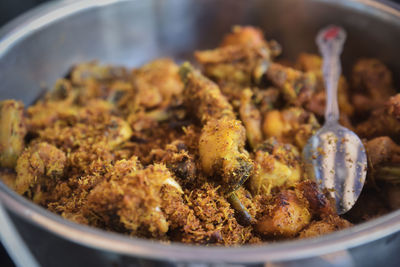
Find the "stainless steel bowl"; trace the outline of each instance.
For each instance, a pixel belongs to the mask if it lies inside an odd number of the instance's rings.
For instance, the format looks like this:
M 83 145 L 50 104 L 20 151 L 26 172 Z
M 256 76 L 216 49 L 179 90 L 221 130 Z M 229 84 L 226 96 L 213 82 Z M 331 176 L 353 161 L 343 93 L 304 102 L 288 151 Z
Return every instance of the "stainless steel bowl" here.
M 252 0 L 243 1 L 227 0 L 163 0 L 131 1 L 93 0 L 53 2 L 39 7 L 20 17 L 3 28 L 0 33 L 0 85 L 1 99 L 14 98 L 22 100 L 27 104 L 32 103 L 42 90 L 67 72 L 69 67 L 78 62 L 96 59 L 103 62 L 135 66 L 155 57 L 172 56 L 177 60 L 190 59 L 193 50 L 214 47 L 223 35 L 235 24 L 251 24 L 261 27 L 269 38 L 275 38 L 283 45 L 285 56 L 292 59 L 301 51 L 316 52 L 314 38 L 318 29 L 330 23 L 342 25 L 348 32 L 348 39 L 343 57 L 345 72 L 356 58 L 368 56 L 382 58 L 400 78 L 400 53 L 398 53 L 400 33 L 400 7 L 393 4 L 364 0 Z M 312 266 L 353 266 L 400 265 L 400 210 L 360 225 L 315 239 L 290 241 L 263 245 L 226 248 L 219 247 L 190 246 L 179 244 L 166 244 L 128 237 L 72 223 L 37 206 L 8 189 L 4 184 L 0 182 L 0 199 L 19 233 L 34 257 L 43 266 L 60 266 L 159 265 L 199 266 L 225 264 L 232 266 L 250 265 L 255 266 Z M 12 226 L 0 229 L 2 241 L 8 245 L 17 262 L 23 246 L 10 237 Z

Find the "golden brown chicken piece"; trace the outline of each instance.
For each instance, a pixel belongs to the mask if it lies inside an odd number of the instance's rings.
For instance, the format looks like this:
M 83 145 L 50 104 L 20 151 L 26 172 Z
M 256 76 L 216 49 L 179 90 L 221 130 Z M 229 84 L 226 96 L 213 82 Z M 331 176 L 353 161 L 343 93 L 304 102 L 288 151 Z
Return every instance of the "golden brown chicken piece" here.
M 199 154 L 202 168 L 205 173 L 209 175 L 216 174 L 221 177 L 221 181 L 224 186 L 224 192 L 230 192 L 236 190 L 248 179 L 253 169 L 253 163 L 249 157 L 248 152 L 244 149 L 245 141 L 245 130 L 240 121 L 225 118 L 218 120 L 211 120 L 203 127 L 199 142 Z
M 259 29 L 252 27 L 246 27 L 236 26 L 231 33 L 226 36 L 222 42 L 221 46 L 213 50 L 198 51 L 194 53 L 198 62 L 203 65 L 205 74 L 215 80 L 222 86 L 222 83 L 236 84 L 234 86 L 249 86 L 254 82 L 259 83 L 269 64 L 272 58 L 280 54 L 280 46 L 274 41 L 266 42 L 262 33 Z
M 267 79 L 271 81 L 276 87 L 280 89 L 285 99 L 288 103 L 293 104 L 297 106 L 301 106 L 309 102 L 312 96 L 316 92 L 316 88 L 317 78 L 314 72 L 308 72 L 304 73 L 298 70 L 288 67 L 282 65 L 277 63 L 271 63 L 268 68 L 266 74 Z
M 25 194 L 30 188 L 34 194 L 38 189 L 40 192 L 40 186 L 46 186 L 46 184 L 55 184 L 57 179 L 62 177 L 64 173 L 64 169 L 67 163 L 66 154 L 54 146 L 47 143 L 42 142 L 29 147 L 25 150 L 18 159 L 16 167 L 17 176 L 15 184 L 16 191 L 20 194 Z M 42 200 L 38 199 L 39 203 Z
M 254 160 L 255 164 L 255 170 L 250 178 L 249 183 L 250 188 L 253 195 L 260 194 L 270 194 L 272 189 L 279 187 L 281 188 L 292 186 L 302 178 L 303 169 L 302 171 L 300 154 L 297 148 L 289 144 L 279 143 L 275 138 L 270 138 L 260 145 L 255 152 Z
M 275 137 L 280 141 L 284 143 L 291 143 L 302 149 L 307 142 L 310 137 L 318 130 L 320 126 L 316 118 L 313 113 L 305 111 L 301 108 L 294 107 L 281 110 L 274 109 L 270 111 L 265 114 L 262 129 L 265 137 Z
M 52 126 L 57 121 L 64 120 L 77 115 L 78 111 L 78 107 L 74 104 L 77 100 L 79 93 L 79 89 L 73 87 L 70 81 L 65 79 L 58 79 L 55 83 L 51 91 L 46 94 L 44 98 L 35 103 L 35 105 L 29 106 L 26 111 L 27 115 L 26 122 L 29 132 L 36 134 L 41 130 Z M 89 99 L 85 99 L 85 103 L 87 103 Z
M 54 125 L 50 125 L 45 129 L 39 131 L 40 139 L 57 145 L 61 147 L 66 151 L 71 150 L 84 144 L 100 144 L 108 149 L 112 150 L 122 143 L 128 140 L 132 134 L 132 130 L 127 122 L 122 118 L 112 115 L 112 105 L 106 101 L 102 100 L 89 100 L 86 106 L 80 107 L 76 107 L 76 111 L 74 115 L 67 116 L 64 120 L 59 119 Z
M 87 106 L 77 106 L 75 115 L 59 119 L 53 124 L 42 130 L 39 130 L 38 135 L 34 140 L 36 142 L 46 142 L 55 146 L 66 153 L 70 165 L 69 172 L 69 177 L 80 176 L 89 176 L 95 173 L 102 173 L 110 163 L 117 159 L 117 151 L 128 142 L 133 133 L 128 123 L 120 117 L 112 115 L 113 107 L 109 102 L 98 99 L 94 99 L 87 102 Z
M 200 121 L 204 124 L 213 119 L 216 120 L 225 117 L 229 119 L 235 119 L 236 117 L 230 104 L 222 93 L 217 85 L 192 67 L 187 61 L 181 66 L 180 73 L 181 77 L 185 84 L 184 91 L 185 103 L 188 109 L 191 110 L 195 117 L 198 117 Z
M 235 190 L 245 182 L 253 169 L 253 165 L 248 153 L 244 148 L 246 138 L 245 133 L 245 129 L 240 121 L 236 120 L 232 107 L 222 94 L 217 85 L 192 68 L 187 62 L 181 68 L 181 76 L 185 83 L 184 95 L 186 101 L 202 123 L 203 127 L 199 142 L 199 154 L 202 168 L 207 175 L 217 174 L 221 179 L 225 192 L 230 192 Z
M 16 164 L 18 158 L 24 148 L 24 138 L 26 134 L 26 130 L 25 121 L 23 115 L 24 106 L 22 102 L 17 101 L 13 100 L 5 100 L 0 102 L 0 166 L 8 168 L 14 168 Z
M 299 235 L 300 238 L 313 237 L 350 227 L 352 224 L 348 221 L 338 216 L 336 212 L 335 204 L 335 200 L 329 197 L 328 192 L 322 193 L 315 182 L 309 180 L 305 180 L 295 185 L 295 191 L 297 196 L 301 199 L 307 200 L 309 207 L 309 211 L 311 212 L 314 221 L 302 231 Z
M 247 140 L 249 141 L 251 147 L 254 149 L 263 139 L 261 128 L 261 116 L 260 112 L 253 103 L 252 99 L 253 97 L 253 92 L 248 88 L 243 90 L 241 94 L 240 103 L 240 107 L 239 111 L 240 117 L 246 129 Z
M 352 72 L 352 87 L 357 90 L 353 95 L 352 103 L 359 114 L 361 114 L 375 109 L 384 104 L 390 96 L 394 95 L 396 91 L 393 86 L 392 73 L 382 62 L 376 59 L 365 58 L 363 59 L 359 59 L 354 66 Z
M 152 61 L 133 71 L 133 82 L 137 91 L 136 93 L 135 100 L 136 104 L 148 108 L 153 108 L 159 106 L 164 106 L 169 105 L 172 97 L 181 95 L 183 88 L 183 84 L 179 76 L 179 68 L 169 57 Z
M 281 99 L 279 99 L 280 95 L 280 90 L 276 88 L 273 87 L 269 87 L 265 89 L 256 88 L 252 88 L 253 95 L 254 101 L 260 113 L 263 115 L 272 109 L 280 107 L 281 103 L 280 102 Z
M 292 189 L 283 190 L 272 197 L 270 196 L 265 204 L 264 196 L 259 199 L 261 206 L 265 208 L 258 213 L 258 222 L 256 226 L 257 231 L 262 234 L 271 237 L 285 238 L 298 236 L 301 238 L 315 236 L 337 230 L 343 229 L 351 226 L 352 224 L 346 220 L 341 218 L 336 214 L 334 200 L 328 197 L 328 195 L 320 192 L 316 183 L 309 180 L 304 180 L 294 185 Z
M 395 185 L 400 183 L 400 146 L 395 143 L 391 138 L 386 136 L 382 136 L 369 140 L 365 143 L 365 147 L 367 151 L 368 161 L 368 172 L 367 172 L 369 184 L 373 186 L 378 187 L 387 188 L 386 184 Z
M 260 218 L 259 217 L 255 228 L 257 232 L 263 235 L 278 238 L 283 238 L 294 237 L 306 226 L 310 223 L 312 216 L 308 209 L 308 204 L 306 200 L 299 198 L 293 190 L 286 190 L 281 192 L 275 197 L 272 205 L 268 206 Z
M 242 46 L 226 46 L 211 50 L 199 51 L 195 53 L 196 60 L 202 64 L 206 75 L 219 83 L 225 82 L 243 86 L 250 86 L 253 80 L 257 79 L 260 80 L 263 73 L 267 68 L 270 57 L 269 53 L 266 47 Z
M 330 198 L 326 193 L 322 193 L 315 182 L 310 180 L 303 180 L 295 185 L 295 191 L 297 196 L 308 201 L 309 209 L 313 216 L 319 218 L 323 217 L 336 216 L 336 211 L 334 199 Z
M 124 120 L 118 117 L 111 117 L 109 123 L 105 132 L 103 133 L 106 135 L 107 139 L 107 144 L 108 148 L 112 150 L 122 143 L 128 140 L 132 135 L 133 134 L 131 129 L 128 123 Z
M 357 134 L 361 136 L 366 138 L 370 138 L 382 136 L 389 136 L 395 140 L 399 140 L 400 126 L 400 94 L 396 94 L 388 99 L 385 104 L 385 105 L 380 107 L 373 111 L 370 117 L 365 121 L 361 123 L 356 126 L 356 130 Z
M 309 72 L 307 71 L 313 72 L 317 72 L 321 71 L 322 65 L 322 59 L 319 55 L 315 54 L 304 53 L 300 53 L 296 61 L 295 65 L 296 69 L 298 69 L 304 72 Z
M 168 185 L 170 189 L 178 192 L 183 193 L 181 188 L 167 168 L 161 164 L 150 165 L 144 169 L 138 168 L 138 164 L 133 161 L 131 169 L 124 173 L 117 172 L 108 179 L 100 183 L 89 193 L 86 204 L 87 216 L 94 214 L 101 219 L 101 223 L 105 223 L 109 227 L 116 225 L 120 225 L 120 231 L 128 231 L 129 234 L 134 235 L 150 236 L 161 238 L 166 234 L 169 226 L 164 214 L 161 209 L 162 203 L 161 194 L 161 190 L 164 185 Z M 121 164 L 126 164 L 126 161 L 121 161 L 116 163 L 116 168 Z
M 76 92 L 76 99 L 74 102 L 81 105 L 85 105 L 88 100 L 98 98 L 106 99 L 110 97 L 115 89 L 115 85 L 123 83 L 127 84 L 130 83 L 130 74 L 128 70 L 123 67 L 100 64 L 94 60 L 90 62 L 84 62 L 77 65 L 72 68 L 68 76 L 67 76 Z
M 369 165 L 372 169 L 376 166 L 383 163 L 394 162 L 400 163 L 400 148 L 391 138 L 386 136 L 381 136 L 383 137 L 378 137 L 367 141 L 365 145 L 368 157 L 368 161 Z

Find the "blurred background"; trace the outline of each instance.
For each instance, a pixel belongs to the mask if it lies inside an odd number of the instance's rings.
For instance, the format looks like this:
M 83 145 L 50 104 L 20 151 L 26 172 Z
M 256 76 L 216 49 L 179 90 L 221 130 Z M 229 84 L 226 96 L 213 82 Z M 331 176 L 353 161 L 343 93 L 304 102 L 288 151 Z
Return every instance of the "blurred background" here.
M 40 4 L 49 1 L 47 0 L 1 0 L 0 3 L 0 26 L 4 25 L 7 22 L 22 13 Z
M 28 10 L 33 8 L 38 5 L 50 1 L 48 0 L 0 0 L 0 27 L 2 26 L 12 19 Z M 12 262 L 8 256 L 7 253 L 1 245 L 0 241 L 0 267 L 12 267 L 14 266 Z M 400 4 L 400 0 L 390 0 L 396 2 Z

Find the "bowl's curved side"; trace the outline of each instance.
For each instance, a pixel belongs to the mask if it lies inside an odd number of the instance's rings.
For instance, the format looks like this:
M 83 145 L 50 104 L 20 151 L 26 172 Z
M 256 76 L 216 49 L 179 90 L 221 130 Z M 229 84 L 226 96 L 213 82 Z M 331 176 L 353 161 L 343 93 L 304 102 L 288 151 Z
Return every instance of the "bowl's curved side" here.
M 189 0 L 153 1 L 84 0 L 78 2 L 64 1 L 46 4 L 14 21 L 0 32 L 0 87 L 1 98 L 17 98 L 29 103 L 40 93 L 40 87 L 43 83 L 50 84 L 58 77 L 62 76 L 74 62 L 95 59 L 107 62 L 132 66 L 154 57 L 173 55 L 178 60 L 189 57 L 189 53 L 197 48 L 210 47 L 218 42 L 218 38 L 234 24 L 251 24 L 263 27 L 267 34 L 283 42 L 288 57 L 293 57 L 301 51 L 316 51 L 313 42 L 315 34 L 320 27 L 337 20 L 352 33 L 347 49 L 355 52 L 345 52 L 344 58 L 351 60 L 361 55 L 382 57 L 398 73 L 400 73 L 400 55 L 396 55 L 396 44 L 400 31 L 400 10 L 374 1 L 365 0 L 337 1 L 333 0 L 265 1 L 260 0 L 244 1 L 199 1 Z M 163 260 L 200 261 L 256 262 L 290 260 L 312 257 L 358 246 L 384 237 L 400 231 L 400 210 L 349 229 L 314 239 L 293 241 L 259 246 L 248 246 L 232 248 L 189 246 L 178 244 L 164 244 L 124 236 L 72 223 L 32 203 L 13 192 L 0 182 L 0 199 L 8 210 L 27 221 L 61 237 L 82 245 L 115 253 Z M 372 30 L 367 33 L 363 32 L 366 26 Z M 231 12 L 226 12 L 226 4 Z M 386 49 L 377 50 L 378 46 Z M 300 40 L 294 44 L 293 39 Z

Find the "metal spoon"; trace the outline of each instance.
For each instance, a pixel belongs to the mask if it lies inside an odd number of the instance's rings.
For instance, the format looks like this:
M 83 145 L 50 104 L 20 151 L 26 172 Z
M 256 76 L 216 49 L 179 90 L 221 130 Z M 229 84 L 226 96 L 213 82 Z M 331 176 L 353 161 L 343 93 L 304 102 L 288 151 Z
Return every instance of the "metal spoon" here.
M 340 56 L 344 42 L 346 38 L 346 33 L 342 28 L 335 26 L 329 26 L 320 31 L 317 36 L 316 41 L 323 58 L 323 72 L 326 94 L 325 124 L 317 133 L 310 138 L 303 151 L 303 155 L 306 162 L 306 168 L 311 178 L 314 178 L 321 190 L 328 189 L 331 195 L 336 201 L 336 207 L 338 214 L 343 214 L 352 208 L 359 196 L 365 182 L 367 166 L 367 158 L 364 146 L 358 136 L 353 132 L 338 123 L 339 115 L 339 111 L 337 97 L 337 89 L 341 71 L 340 60 Z

